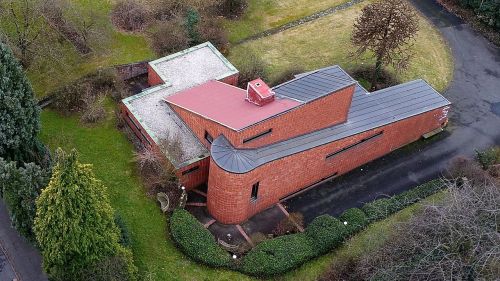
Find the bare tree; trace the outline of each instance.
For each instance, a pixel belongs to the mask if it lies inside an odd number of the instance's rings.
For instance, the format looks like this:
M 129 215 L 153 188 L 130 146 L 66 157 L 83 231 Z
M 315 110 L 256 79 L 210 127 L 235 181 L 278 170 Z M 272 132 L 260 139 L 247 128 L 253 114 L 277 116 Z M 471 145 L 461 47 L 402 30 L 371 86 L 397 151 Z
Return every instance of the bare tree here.
M 359 56 L 367 51 L 371 51 L 376 60 L 375 67 L 371 81 L 372 85 L 372 89 L 376 89 L 376 84 L 379 77 L 382 66 L 391 64 L 397 69 L 403 69 L 407 67 L 412 54 L 411 47 L 418 30 L 418 18 L 416 13 L 413 8 L 404 0 L 381 0 L 363 8 L 361 16 L 355 20 L 354 31 L 351 39 L 352 43 L 358 47 L 356 54 Z
M 24 66 L 27 65 L 29 61 L 29 56 L 36 42 L 43 30 L 43 22 L 41 4 L 40 0 L 0 0 L 0 27 L 3 39 L 9 42 L 11 46 L 17 51 Z

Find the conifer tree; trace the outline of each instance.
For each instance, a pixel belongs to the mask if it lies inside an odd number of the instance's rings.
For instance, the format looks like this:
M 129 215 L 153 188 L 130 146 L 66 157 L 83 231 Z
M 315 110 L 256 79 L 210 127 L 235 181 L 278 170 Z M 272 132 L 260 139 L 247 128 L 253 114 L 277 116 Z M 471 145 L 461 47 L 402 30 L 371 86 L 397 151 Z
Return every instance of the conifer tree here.
M 91 164 L 81 164 L 78 160 L 77 152 L 74 150 L 67 154 L 58 148 L 56 155 L 56 162 L 49 184 L 42 192 L 36 202 L 37 209 L 34 228 L 37 241 L 42 251 L 44 269 L 53 280 L 77 280 L 81 272 L 109 257 L 115 256 L 124 250 L 119 244 L 119 231 L 114 222 L 114 213 L 109 201 L 104 185 L 93 175 Z
M 20 65 L 13 55 L 10 49 L 0 41 L 0 157 L 9 160 L 15 160 L 21 162 L 31 162 L 33 159 L 33 152 L 39 144 L 36 138 L 40 128 L 40 123 L 39 119 L 40 111 L 31 86 Z

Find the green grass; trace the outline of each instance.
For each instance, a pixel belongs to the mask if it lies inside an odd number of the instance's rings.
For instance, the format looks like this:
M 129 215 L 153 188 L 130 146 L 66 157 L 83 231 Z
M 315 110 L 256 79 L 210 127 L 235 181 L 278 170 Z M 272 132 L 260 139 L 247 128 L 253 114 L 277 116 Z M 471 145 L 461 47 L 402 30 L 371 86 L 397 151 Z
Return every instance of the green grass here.
M 125 136 L 115 128 L 115 120 L 112 112 L 113 104 L 108 101 L 108 119 L 101 124 L 90 127 L 82 126 L 77 117 L 63 117 L 52 111 L 42 111 L 42 127 L 41 138 L 53 150 L 59 146 L 67 150 L 75 148 L 79 151 L 82 162 L 93 164 L 95 174 L 108 188 L 112 205 L 120 214 L 123 218 L 130 231 L 134 256 L 141 273 L 151 277 L 151 280 L 246 280 L 245 276 L 231 271 L 212 269 L 197 264 L 189 260 L 180 252 L 176 248 L 167 234 L 167 219 L 161 212 L 155 201 L 146 196 L 139 177 L 136 173 L 133 161 L 133 146 Z
M 235 61 L 249 52 L 253 52 L 259 55 L 267 64 L 267 68 L 273 81 L 279 73 L 295 65 L 299 65 L 307 70 L 311 70 L 331 65 L 337 64 L 349 71 L 364 64 L 371 67 L 375 61 L 367 56 L 358 60 L 353 59 L 350 55 L 354 48 L 350 41 L 355 18 L 360 14 L 362 8 L 372 1 L 367 1 L 312 22 L 290 29 L 280 33 L 234 47 L 230 52 L 229 59 Z M 399 73 L 390 67 L 386 68 L 403 82 L 419 78 L 425 79 L 439 91 L 443 91 L 452 79 L 453 67 L 453 62 L 450 50 L 436 29 L 424 18 L 420 16 L 420 29 L 414 46 L 415 54 L 411 61 L 408 70 Z
M 246 11 L 241 18 L 234 20 L 225 20 L 224 25 L 228 33 L 229 40 L 233 43 L 250 36 L 271 28 L 277 27 L 292 21 L 346 2 L 349 0 L 317 0 L 313 1 L 305 0 L 250 0 Z
M 94 53 L 84 56 L 78 53 L 70 43 L 59 35 L 56 31 L 45 25 L 46 34 L 41 39 L 41 45 L 49 49 L 43 51 L 42 55 L 36 57 L 27 71 L 28 76 L 31 82 L 38 98 L 43 97 L 55 89 L 71 82 L 99 68 L 104 68 L 119 64 L 123 64 L 155 58 L 155 56 L 144 34 L 138 33 L 121 32 L 115 29 L 111 23 L 109 17 L 112 6 L 112 2 L 99 0 L 75 0 L 83 13 L 87 12 L 91 9 L 98 11 L 91 17 L 95 18 L 96 24 L 103 27 L 99 31 L 103 33 L 97 37 L 97 40 L 89 41 Z

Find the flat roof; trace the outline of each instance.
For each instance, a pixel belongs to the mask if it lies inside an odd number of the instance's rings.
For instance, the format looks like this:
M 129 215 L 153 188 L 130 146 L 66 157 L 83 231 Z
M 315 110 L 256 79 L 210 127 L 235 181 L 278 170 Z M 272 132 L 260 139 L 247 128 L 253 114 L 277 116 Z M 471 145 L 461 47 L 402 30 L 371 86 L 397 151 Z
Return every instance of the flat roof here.
M 163 140 L 170 141 L 177 139 L 181 146 L 181 153 L 170 154 L 165 150 L 166 156 L 177 169 L 210 155 L 205 147 L 185 124 L 165 102 L 165 98 L 187 88 L 195 86 L 214 79 L 221 79 L 238 73 L 235 67 L 223 57 L 211 43 L 207 42 L 148 63 L 166 84 L 149 88 L 138 94 L 121 100 L 152 139 L 159 145 Z
M 253 149 L 235 149 L 223 135 L 218 136 L 211 145 L 211 156 L 217 165 L 228 172 L 237 173 L 245 173 L 269 162 L 314 148 L 341 139 L 354 135 L 436 109 L 450 105 L 449 101 L 435 90 L 424 80 L 417 80 L 369 93 L 357 83 L 350 110 L 349 110 L 347 122 L 280 142 Z M 319 70 L 322 72 L 344 72 L 337 65 Z
M 302 105 L 302 103 L 291 99 L 277 97 L 274 101 L 262 106 L 259 106 L 246 101 L 246 90 L 241 89 L 218 81 L 213 80 L 203 84 L 190 88 L 165 98 L 168 103 L 175 105 L 232 129 L 238 131 L 276 115 L 280 114 L 298 106 Z

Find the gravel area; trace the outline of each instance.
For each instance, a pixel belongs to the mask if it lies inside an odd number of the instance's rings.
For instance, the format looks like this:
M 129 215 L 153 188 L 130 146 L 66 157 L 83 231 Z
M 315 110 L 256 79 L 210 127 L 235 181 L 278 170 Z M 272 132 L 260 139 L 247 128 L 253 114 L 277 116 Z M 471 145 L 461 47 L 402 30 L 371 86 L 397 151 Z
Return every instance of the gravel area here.
M 209 152 L 200 142 L 185 124 L 171 109 L 164 100 L 166 97 L 188 88 L 213 80 L 229 76 L 235 73 L 236 69 L 226 61 L 224 57 L 209 45 L 203 44 L 182 52 L 151 62 L 152 66 L 167 83 L 162 85 L 147 89 L 141 93 L 123 101 L 131 111 L 158 144 L 165 140 L 179 139 L 182 152 L 169 155 L 171 162 L 178 168 L 186 165 L 194 160 L 208 156 Z

